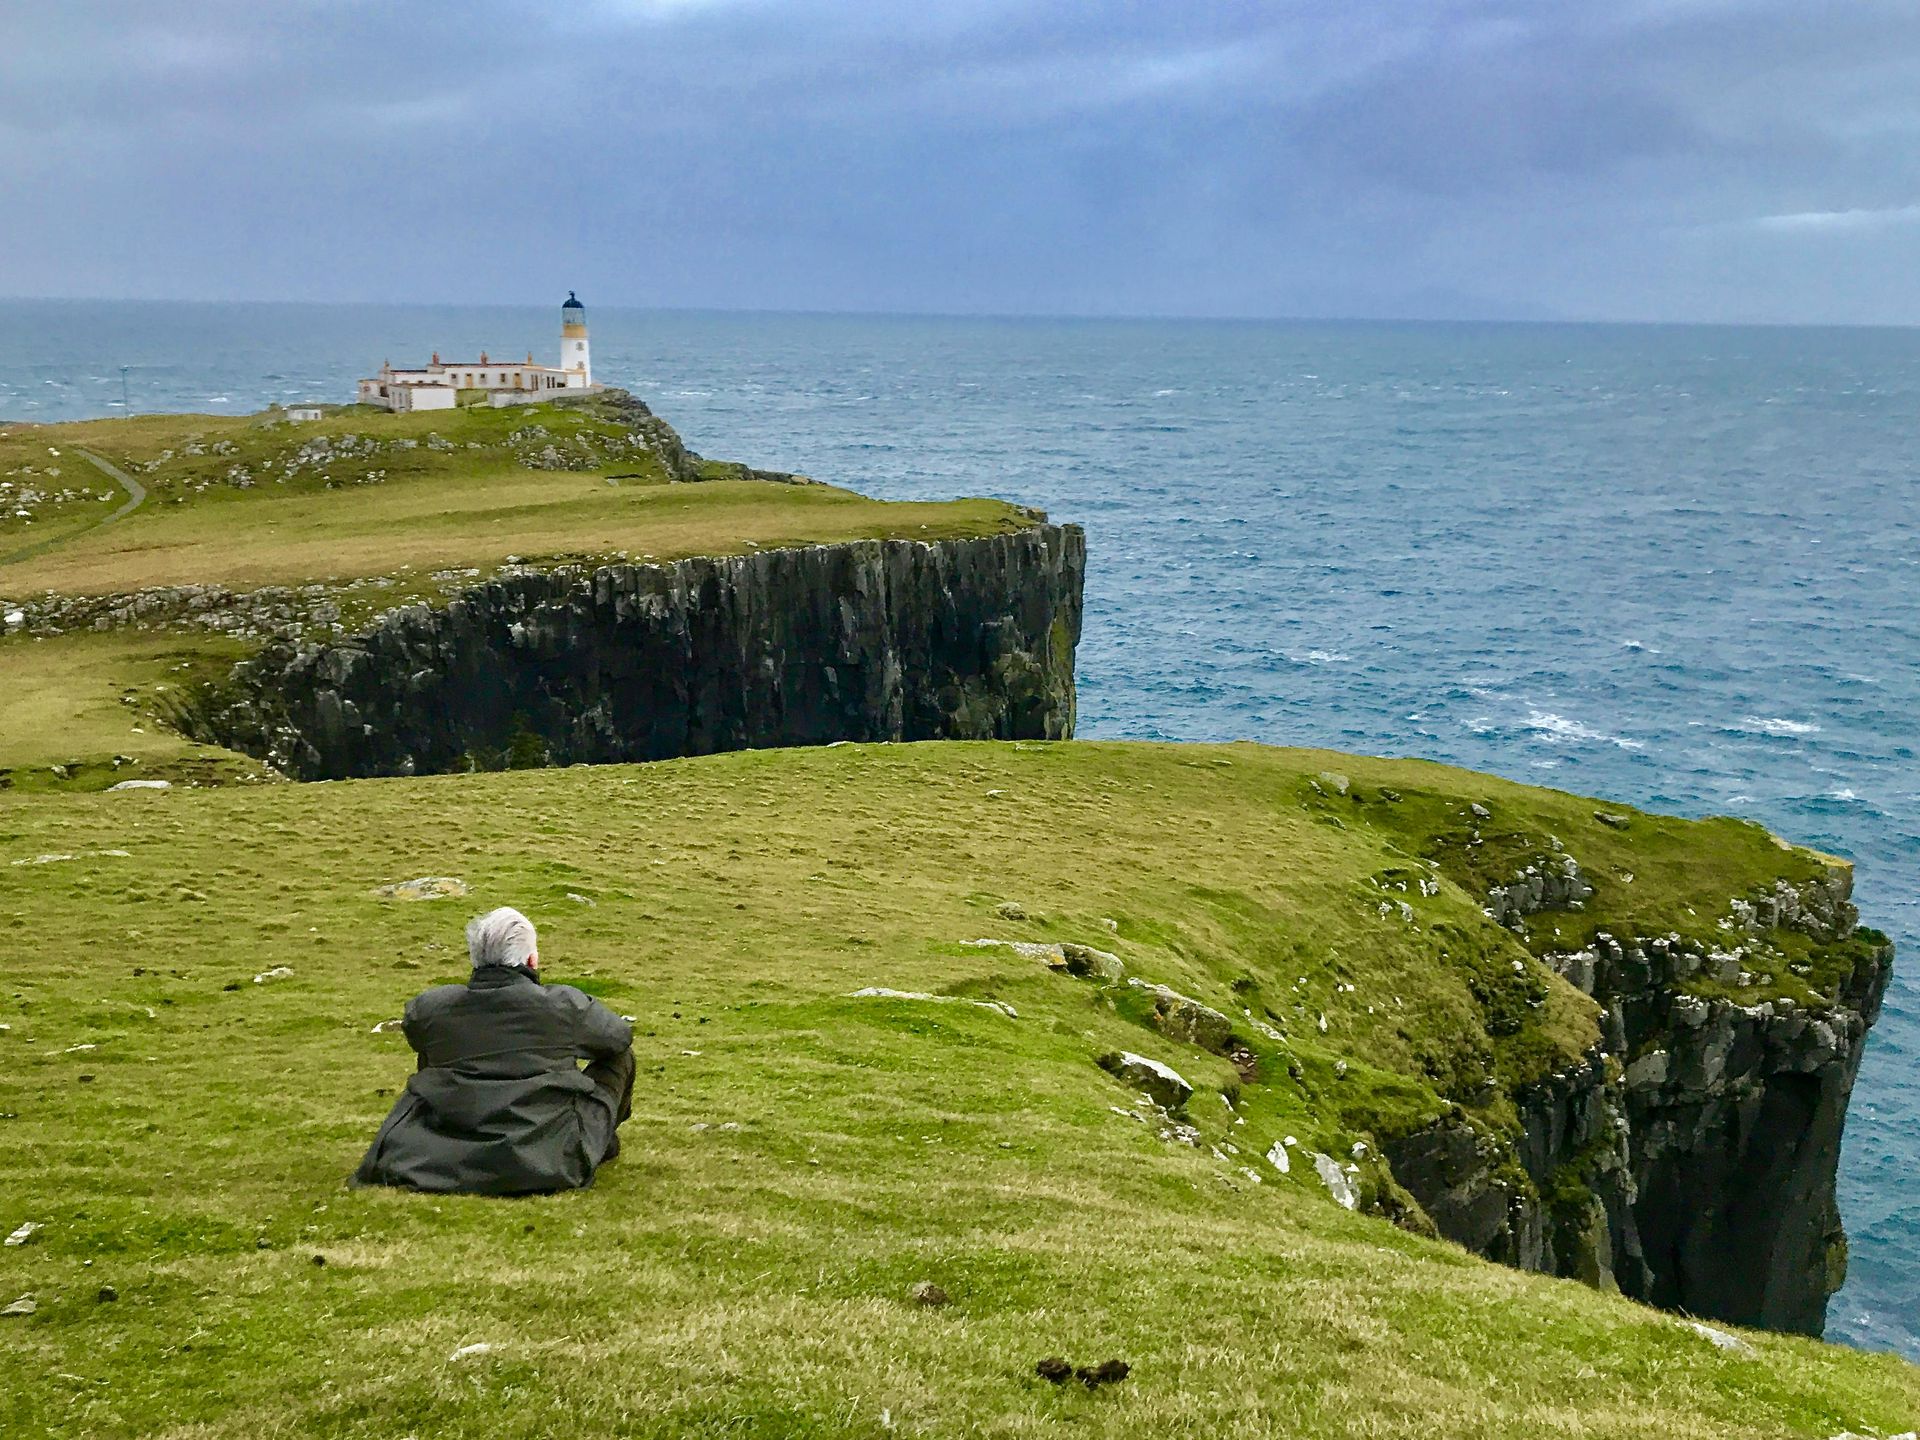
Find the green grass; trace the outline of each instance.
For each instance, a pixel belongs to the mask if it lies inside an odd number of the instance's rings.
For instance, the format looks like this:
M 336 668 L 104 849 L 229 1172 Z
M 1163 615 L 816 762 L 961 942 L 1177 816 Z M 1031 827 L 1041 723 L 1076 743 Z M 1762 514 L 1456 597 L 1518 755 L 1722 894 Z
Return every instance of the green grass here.
M 224 749 L 190 742 L 168 723 L 167 698 L 200 680 L 217 679 L 248 647 L 222 636 L 113 633 L 69 635 L 47 640 L 18 635 L 0 642 L 0 790 L 96 790 L 126 779 L 167 779 L 175 783 L 213 784 L 266 778 L 270 773 L 259 762 Z
M 31 1291 L 39 1312 L 0 1323 L 0 1433 L 67 1436 L 1032 1435 L 1259 1437 L 1811 1436 L 1907 1429 L 1920 1414 L 1920 1374 L 1897 1359 L 1754 1333 L 1752 1356 L 1717 1350 L 1671 1317 L 1568 1283 L 1504 1270 L 1332 1205 L 1299 1162 L 1285 1178 L 1259 1157 L 1283 1133 L 1343 1155 L 1364 1125 L 1405 1123 L 1456 1086 L 1515 1082 L 1592 1039 L 1591 1006 L 1541 969 L 1448 873 L 1408 923 L 1376 902 L 1477 801 L 1505 827 L 1551 832 L 1593 872 L 1632 866 L 1594 909 L 1621 935 L 1821 865 L 1750 828 L 1633 817 L 1624 832 L 1594 822 L 1592 802 L 1433 766 L 1257 748 L 1072 744 L 842 746 L 593 769 L 153 794 L 0 796 L 0 918 L 16 938 L 0 1005 L 0 1222 L 42 1221 L 37 1243 L 0 1252 L 0 1302 Z M 470 912 L 505 902 L 534 916 L 551 980 L 579 981 L 637 1020 L 642 1073 L 624 1153 L 589 1191 L 516 1203 L 347 1191 L 342 1183 L 411 1066 L 400 1036 L 369 1033 L 421 987 L 465 973 L 459 927 Z M 1230 1014 L 1271 1012 L 1256 1079 L 1141 1027 L 1115 993 L 969 939 L 1082 940 Z M 1093 1057 L 1119 1047 L 1156 1056 L 1191 1080 L 1202 1148 L 1163 1142 Z M 1541 999 L 1495 1044 L 1481 964 L 1522 964 Z M 1133 1376 L 1100 1393 L 1045 1385 L 1033 1362 L 1130 1360 Z M 376 886 L 424 875 L 461 876 L 470 898 L 410 904 L 376 899 Z M 971 1005 L 847 998 L 862 985 L 1002 1000 L 1019 1018 Z M 1310 782 L 1332 766 L 1364 797 L 1328 804 Z M 945 1286 L 954 1303 L 923 1311 L 904 1298 L 921 1277 Z
M 465 567 L 496 567 L 511 556 L 528 561 L 626 557 L 665 560 L 789 545 L 901 536 L 922 539 L 1011 532 L 1033 523 L 1005 502 L 980 499 L 941 503 L 876 501 L 834 488 L 731 481 L 697 485 L 637 486 L 571 472 L 514 471 L 483 478 L 427 476 L 410 484 L 343 494 L 305 494 L 136 514 L 18 564 L 0 568 L 0 583 L 11 593 L 97 594 L 184 583 L 215 583 L 234 589 L 350 579 Z
M 403 604 L 443 601 L 509 563 L 650 561 L 879 538 L 938 540 L 1015 532 L 1035 524 L 1032 513 L 995 499 L 888 503 L 829 486 L 761 481 L 740 465 L 693 459 L 669 466 L 679 441 L 658 419 L 634 419 L 609 401 L 401 415 L 344 406 L 320 421 L 291 424 L 274 417 L 151 416 L 54 426 L 0 425 L 0 498 L 34 492 L 30 522 L 0 503 L 0 611 L 37 595 L 108 596 L 161 586 L 215 585 L 236 591 L 320 585 L 350 631 Z M 187 742 L 165 729 L 167 687 L 222 674 L 249 646 L 181 626 L 172 633 L 0 634 L 0 788 L 96 788 L 131 774 L 208 783 L 261 774 L 253 760 Z M 101 454 L 149 487 L 149 500 L 126 518 L 100 523 L 127 499 L 120 487 L 79 456 L 82 447 Z M 688 469 L 706 480 L 676 484 L 672 477 Z M 332 459 L 311 458 L 324 439 Z
M 236 589 L 411 574 L 414 597 L 442 593 L 459 578 L 434 581 L 428 571 L 497 566 L 513 556 L 528 561 L 619 557 L 668 559 L 797 544 L 888 537 L 927 539 L 1005 533 L 1032 525 L 1030 514 L 998 500 L 886 503 L 832 487 L 753 481 L 740 467 L 700 462 L 697 473 L 729 476 L 709 483 L 675 484 L 656 445 L 596 407 L 544 405 L 402 415 L 353 408 L 307 424 L 272 423 L 265 417 L 174 416 L 10 429 L 0 444 L 0 480 L 41 483 L 47 449 L 60 449 L 62 477 L 81 471 L 91 495 L 124 501 L 120 488 L 71 452 L 82 445 L 121 465 L 151 489 L 147 503 L 124 519 L 95 529 L 104 500 L 42 505 L 31 524 L 0 515 L 0 598 L 42 593 L 102 594 L 193 582 Z M 322 437 L 337 450 L 327 461 L 300 458 Z M 72 536 L 49 549 L 38 545 L 49 534 Z

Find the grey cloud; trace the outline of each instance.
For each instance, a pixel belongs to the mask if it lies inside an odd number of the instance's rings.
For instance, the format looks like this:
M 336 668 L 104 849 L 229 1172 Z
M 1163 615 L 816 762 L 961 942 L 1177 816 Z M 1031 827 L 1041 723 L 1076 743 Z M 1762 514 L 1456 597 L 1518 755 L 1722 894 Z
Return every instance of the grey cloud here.
M 479 299 L 543 293 L 557 267 L 607 301 L 804 307 L 1227 313 L 1456 311 L 1676 318 L 1920 318 L 1920 280 L 1895 278 L 1917 230 L 1897 217 L 1920 200 L 1920 7 L 1881 0 L 1380 0 L 1368 5 L 972 0 L 912 7 L 879 0 L 591 0 L 544 12 L 492 0 L 455 7 L 330 0 L 64 3 L 0 15 L 0 293 Z M 1838 246 L 1863 279 L 1832 273 Z

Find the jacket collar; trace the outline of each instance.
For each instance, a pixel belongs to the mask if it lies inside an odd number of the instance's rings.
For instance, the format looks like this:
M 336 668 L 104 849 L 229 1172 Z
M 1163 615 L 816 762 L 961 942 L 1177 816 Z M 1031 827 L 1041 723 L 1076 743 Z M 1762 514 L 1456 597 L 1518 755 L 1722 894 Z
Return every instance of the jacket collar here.
M 538 985 L 540 981 L 537 973 L 522 966 L 507 966 L 489 965 L 474 968 L 468 983 L 471 989 L 486 989 L 501 988 L 523 982 Z

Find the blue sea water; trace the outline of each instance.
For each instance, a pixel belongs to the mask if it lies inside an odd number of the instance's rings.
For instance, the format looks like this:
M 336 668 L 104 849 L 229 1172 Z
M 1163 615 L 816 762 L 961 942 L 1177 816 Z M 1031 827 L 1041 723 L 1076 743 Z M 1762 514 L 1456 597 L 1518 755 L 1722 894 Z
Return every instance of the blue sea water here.
M 1088 527 L 1088 618 L 1080 658 L 1082 735 L 1249 739 L 1433 758 L 1684 814 L 1737 813 L 1858 862 L 1857 897 L 1868 921 L 1892 933 L 1904 953 L 1856 1090 L 1842 1168 L 1842 1205 L 1853 1243 L 1852 1278 L 1830 1308 L 1830 1337 L 1920 1357 L 1920 1197 L 1906 1182 L 1920 1155 L 1920 778 L 1913 733 L 1920 702 L 1920 331 L 1639 327 L 1025 321 L 591 312 L 597 378 L 635 389 L 703 453 L 793 469 L 887 497 L 1010 496 Z M 553 350 L 552 309 L 148 305 L 0 302 L 0 418 L 53 420 L 119 413 L 123 385 L 134 410 L 248 411 L 270 401 L 349 398 L 357 375 L 429 352 Z

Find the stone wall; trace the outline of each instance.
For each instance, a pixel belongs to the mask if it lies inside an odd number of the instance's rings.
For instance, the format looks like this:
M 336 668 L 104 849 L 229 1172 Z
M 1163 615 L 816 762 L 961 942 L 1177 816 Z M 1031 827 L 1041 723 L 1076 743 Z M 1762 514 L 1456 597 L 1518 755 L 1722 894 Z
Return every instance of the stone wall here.
M 862 740 L 1070 737 L 1074 722 L 1074 651 L 1079 639 L 1085 546 L 1079 527 L 1039 525 L 1012 534 L 941 542 L 873 541 L 813 546 L 669 563 L 516 572 L 473 587 L 443 606 L 405 606 L 354 636 L 272 641 L 220 686 L 205 688 L 184 704 L 179 721 L 193 737 L 244 751 L 299 779 L 446 772 L 496 765 L 650 760 L 731 749 Z

